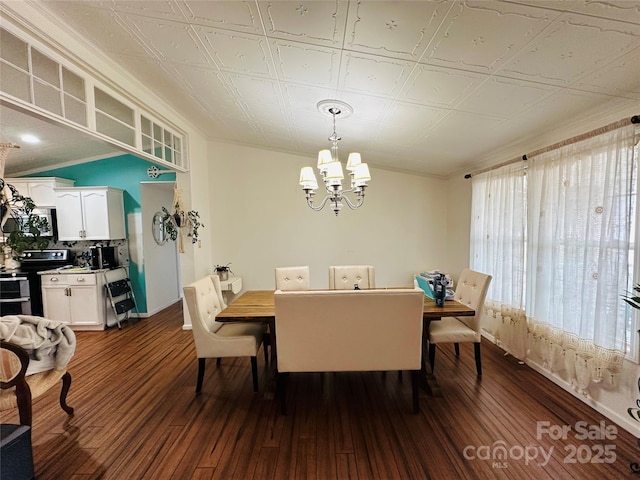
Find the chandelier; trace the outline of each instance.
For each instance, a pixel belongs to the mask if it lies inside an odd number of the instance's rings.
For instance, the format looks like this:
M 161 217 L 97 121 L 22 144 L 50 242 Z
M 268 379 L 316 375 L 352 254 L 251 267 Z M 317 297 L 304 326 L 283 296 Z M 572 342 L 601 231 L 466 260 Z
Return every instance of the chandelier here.
M 333 132 L 328 139 L 331 143 L 331 148 L 322 150 L 318 154 L 317 167 L 320 173 L 326 190 L 326 195 L 319 204 L 314 205 L 314 199 L 315 191 L 318 187 L 317 179 L 312 168 L 308 166 L 301 169 L 299 182 L 303 189 L 308 206 L 315 211 L 321 211 L 328 203 L 337 216 L 343 206 L 343 201 L 353 210 L 363 205 L 367 182 L 371 179 L 367 163 L 362 163 L 360 153 L 349 153 L 346 169 L 349 171 L 350 185 L 349 189 L 343 189 L 342 183 L 344 179 L 344 174 L 338 154 L 338 143 L 341 139 L 336 132 L 336 117 L 341 115 L 344 119 L 353 113 L 352 106 L 337 100 L 322 100 L 317 105 L 317 109 L 322 113 L 333 118 Z M 346 194 L 353 194 L 354 199 L 350 199 Z

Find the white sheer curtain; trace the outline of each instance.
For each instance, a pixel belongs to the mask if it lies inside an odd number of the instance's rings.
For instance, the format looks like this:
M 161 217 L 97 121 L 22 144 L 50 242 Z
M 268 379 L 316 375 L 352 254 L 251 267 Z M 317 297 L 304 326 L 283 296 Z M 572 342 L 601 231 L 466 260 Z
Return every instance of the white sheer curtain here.
M 635 224 L 636 168 L 634 156 L 635 126 L 631 124 L 530 158 L 527 163 L 511 165 L 472 177 L 471 268 L 494 275 L 487 297 L 484 327 L 504 349 L 519 358 L 526 358 L 560 374 L 579 391 L 586 394 L 590 384 L 604 382 L 614 386 L 630 344 L 629 309 L 620 297 L 631 287 L 634 251 L 632 232 Z
M 528 266 L 526 304 L 532 346 L 551 370 L 565 369 L 579 390 L 585 391 L 590 381 L 600 382 L 619 373 L 627 346 L 627 308 L 619 296 L 630 288 L 629 264 L 633 262 L 630 239 L 635 202 L 634 153 L 634 124 L 530 158 L 528 172 Z
M 489 289 L 485 303 L 485 316 L 483 320 L 483 328 L 491 334 L 500 346 L 518 358 L 525 358 L 526 320 L 523 301 L 525 270 L 526 194 L 525 171 L 522 164 L 512 164 L 472 177 L 471 268 L 492 275 L 493 279 Z

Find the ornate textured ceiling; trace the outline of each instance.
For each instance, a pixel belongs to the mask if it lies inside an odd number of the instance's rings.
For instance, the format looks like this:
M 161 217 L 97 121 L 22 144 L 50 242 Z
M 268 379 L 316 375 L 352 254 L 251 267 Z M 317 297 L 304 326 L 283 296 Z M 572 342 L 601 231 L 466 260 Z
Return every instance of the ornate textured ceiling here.
M 360 151 L 369 165 L 444 177 L 489 162 L 502 161 L 561 139 L 568 126 L 578 127 L 594 117 L 640 114 L 640 1 L 519 0 L 515 1 L 167 1 L 39 1 L 41 7 L 130 72 L 196 125 L 209 138 L 312 156 L 327 146 L 332 122 L 316 110 L 317 101 L 333 97 L 351 104 L 355 113 L 337 124 L 342 151 Z

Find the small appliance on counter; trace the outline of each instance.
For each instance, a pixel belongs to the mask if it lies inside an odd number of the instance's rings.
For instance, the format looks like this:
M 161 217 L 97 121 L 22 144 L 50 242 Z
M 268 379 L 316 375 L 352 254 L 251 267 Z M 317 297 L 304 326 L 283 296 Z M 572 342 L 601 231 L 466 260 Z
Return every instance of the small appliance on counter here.
M 3 225 L 2 232 L 7 235 L 15 231 L 21 231 L 28 236 L 32 236 L 32 234 L 29 230 L 29 217 L 36 216 L 39 221 L 46 221 L 49 228 L 40 232 L 40 236 L 49 238 L 53 237 L 55 239 L 57 236 L 57 220 L 56 209 L 38 208 L 33 210 L 28 214 L 20 214 L 16 216 L 10 216 L 6 219 L 6 223 Z
M 90 247 L 91 263 L 91 270 L 108 269 L 112 269 L 118 267 L 118 255 L 117 246 L 94 246 Z

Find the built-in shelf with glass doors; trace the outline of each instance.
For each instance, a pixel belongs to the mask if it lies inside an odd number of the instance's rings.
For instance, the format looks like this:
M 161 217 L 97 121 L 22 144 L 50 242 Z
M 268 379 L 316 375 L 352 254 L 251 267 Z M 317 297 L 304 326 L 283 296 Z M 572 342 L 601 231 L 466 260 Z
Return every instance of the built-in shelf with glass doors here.
M 90 134 L 96 133 L 113 141 L 118 145 L 124 145 L 147 159 L 163 162 L 186 170 L 185 159 L 186 135 L 177 128 L 162 120 L 148 108 L 142 108 L 118 94 L 78 67 L 69 63 L 47 47 L 26 36 L 24 32 L 12 29 L 11 24 L 0 26 L 0 69 L 2 76 L 0 83 L 0 98 L 7 104 L 40 113 L 45 112 L 49 117 L 63 119 Z

